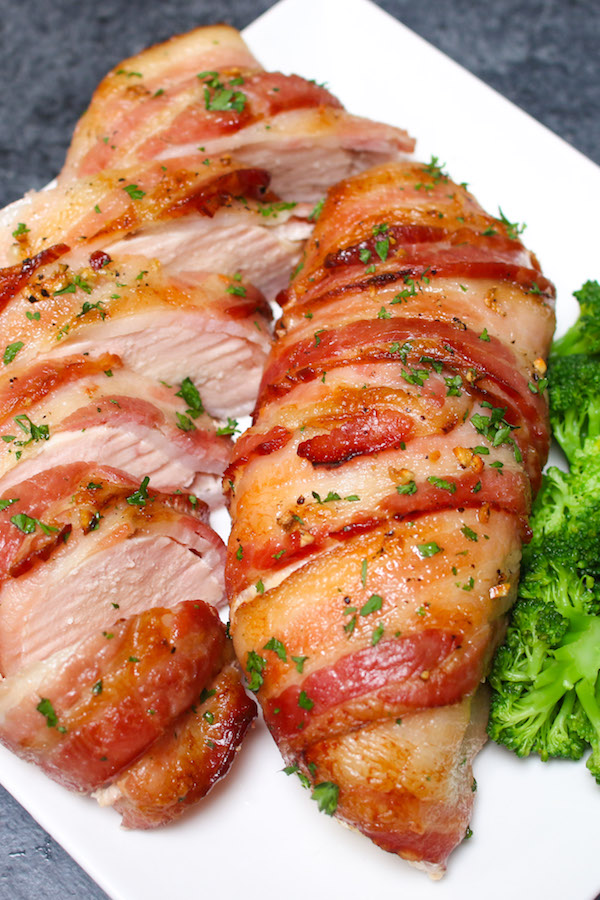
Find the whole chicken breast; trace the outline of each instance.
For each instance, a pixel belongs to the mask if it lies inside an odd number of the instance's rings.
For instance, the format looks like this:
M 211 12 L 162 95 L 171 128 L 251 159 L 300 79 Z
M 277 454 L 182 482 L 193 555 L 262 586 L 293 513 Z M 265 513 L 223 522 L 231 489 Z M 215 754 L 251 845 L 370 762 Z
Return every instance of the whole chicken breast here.
M 321 809 L 368 835 L 375 843 L 440 877 L 452 849 L 464 839 L 474 801 L 471 761 L 485 740 L 486 698 L 481 686 L 516 593 L 522 541 L 527 538 L 527 518 L 548 451 L 549 435 L 544 375 L 554 324 L 554 290 L 509 221 L 488 216 L 463 185 L 456 185 L 434 160 L 429 164 L 397 163 L 367 171 L 330 189 L 296 277 L 279 298 L 283 312 L 263 378 L 252 427 L 240 438 L 225 478 L 233 521 L 226 572 L 235 650 L 263 707 L 265 720 L 287 763 L 310 785 Z

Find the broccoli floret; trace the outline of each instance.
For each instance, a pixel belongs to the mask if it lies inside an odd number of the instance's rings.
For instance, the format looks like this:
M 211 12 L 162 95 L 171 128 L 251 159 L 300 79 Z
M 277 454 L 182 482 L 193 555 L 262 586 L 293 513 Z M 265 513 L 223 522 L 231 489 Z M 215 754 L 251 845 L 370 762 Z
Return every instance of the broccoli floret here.
M 552 467 L 546 473 L 531 516 L 532 541 L 524 547 L 518 600 L 514 608 L 504 644 L 497 650 L 491 670 L 492 699 L 488 734 L 523 757 L 536 751 L 544 761 L 550 757 L 578 759 L 591 747 L 588 767 L 600 785 L 600 284 L 588 281 L 576 295 L 582 309 L 579 320 L 553 347 L 548 375 L 551 421 L 555 435 L 571 464 L 568 473 Z
M 600 435 L 600 360 L 581 353 L 567 356 L 560 356 L 552 360 L 548 372 L 549 383 L 550 419 L 554 436 L 567 456 L 568 460 L 572 462 L 576 452 L 581 450 L 588 435 Z
M 582 739 L 586 741 L 591 745 L 592 751 L 587 763 L 588 768 L 594 776 L 598 784 L 600 784 L 600 679 L 596 680 L 595 690 L 592 681 L 588 679 L 579 683 L 576 688 L 577 695 L 581 706 L 581 714 L 575 723 L 575 727 Z
M 576 323 L 560 338 L 555 341 L 552 348 L 552 355 L 555 357 L 568 355 L 576 353 L 593 354 L 600 353 L 600 286 L 597 281 L 588 281 L 574 295 L 580 304 L 580 315 Z
M 541 540 L 547 535 L 560 532 L 564 529 L 566 520 L 576 519 L 582 511 L 578 493 L 574 493 L 572 481 L 568 474 L 555 467 L 550 467 L 543 476 L 542 486 L 536 498 L 530 522 L 534 535 L 534 544 Z
M 533 600 L 541 598 L 539 602 L 551 607 L 562 616 L 570 616 L 576 614 L 595 615 L 600 605 L 595 579 L 587 573 L 581 575 L 577 569 L 566 565 L 561 560 L 562 548 L 558 547 L 558 555 L 552 556 L 551 541 L 527 558 L 521 581 L 519 593 L 521 598 Z M 519 621 L 519 629 L 523 628 Z
M 490 676 L 493 691 L 488 732 L 491 738 L 523 757 L 536 751 L 544 761 L 551 757 L 579 759 L 593 738 L 600 752 L 600 708 L 595 691 L 600 669 L 600 617 L 572 613 L 570 617 L 561 616 L 552 604 L 531 599 L 518 601 L 505 644 L 496 655 Z M 600 754 L 592 752 L 593 774 L 600 773 Z

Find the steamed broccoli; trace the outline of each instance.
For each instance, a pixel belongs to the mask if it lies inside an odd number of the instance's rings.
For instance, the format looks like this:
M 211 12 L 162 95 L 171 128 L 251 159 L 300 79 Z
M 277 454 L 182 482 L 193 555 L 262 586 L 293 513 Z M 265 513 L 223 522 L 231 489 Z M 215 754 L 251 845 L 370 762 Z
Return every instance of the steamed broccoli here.
M 579 529 L 549 535 L 526 548 L 519 599 L 514 608 L 505 643 L 496 653 L 489 679 L 493 690 L 488 732 L 494 740 L 507 746 L 522 757 L 536 751 L 544 760 L 553 757 L 580 758 L 590 742 L 596 749 L 588 764 L 600 784 L 600 705 L 597 701 L 600 666 L 600 577 L 600 562 L 598 525 L 585 528 L 583 519 Z
M 549 370 L 549 391 L 551 418 L 554 434 L 571 464 L 568 473 L 554 467 L 547 471 L 531 517 L 532 542 L 524 548 L 519 597 L 515 605 L 505 641 L 495 655 L 490 676 L 492 700 L 488 733 L 522 757 L 536 751 L 543 760 L 553 757 L 579 759 L 591 745 L 587 766 L 600 784 L 600 285 L 588 281 L 575 295 L 582 306 L 579 321 L 554 345 Z
M 550 405 L 550 418 L 554 436 L 564 451 L 569 461 L 572 462 L 575 451 L 582 449 L 583 443 L 589 435 L 600 435 L 600 360 L 585 354 L 578 353 L 551 359 L 549 371 L 549 382 L 551 386 L 549 393 Z
M 587 281 L 579 291 L 573 292 L 580 305 L 580 314 L 578 319 L 564 335 L 553 343 L 551 355 L 555 357 L 581 353 L 589 355 L 600 354 L 600 286 L 597 281 Z

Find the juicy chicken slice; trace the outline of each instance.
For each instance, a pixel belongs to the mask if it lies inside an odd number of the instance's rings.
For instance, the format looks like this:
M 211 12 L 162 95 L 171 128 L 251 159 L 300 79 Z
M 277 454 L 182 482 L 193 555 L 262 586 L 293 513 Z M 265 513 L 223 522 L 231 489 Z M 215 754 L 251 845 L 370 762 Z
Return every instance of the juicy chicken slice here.
M 200 694 L 199 700 L 178 718 L 171 728 L 157 741 L 107 789 L 96 792 L 95 796 L 101 805 L 112 805 L 122 816 L 122 826 L 130 828 L 149 828 L 167 823 L 178 816 L 191 805 L 197 803 L 229 769 L 247 730 L 256 714 L 256 704 L 245 692 L 239 667 L 233 660 L 223 668 Z
M 325 808 L 378 843 L 439 877 L 450 853 L 465 835 L 473 803 L 471 760 L 485 739 L 486 699 L 480 688 L 516 593 L 521 552 L 532 497 L 538 487 L 549 444 L 544 360 L 552 337 L 554 290 L 510 224 L 490 217 L 433 162 L 396 164 L 366 172 L 331 189 L 304 255 L 304 265 L 278 299 L 284 310 L 263 378 L 252 427 L 240 438 L 225 477 L 233 521 L 226 572 L 234 645 L 284 758 L 308 778 Z
M 159 264 L 144 257 L 125 257 L 118 260 L 103 254 L 100 262 L 81 248 L 75 253 L 63 252 L 49 263 L 44 259 L 31 263 L 24 284 L 17 274 L 10 288 L 6 286 L 0 316 L 0 328 L 7 344 L 14 348 L 14 360 L 21 364 L 36 360 L 88 354 L 92 359 L 106 353 L 117 355 L 132 371 L 170 384 L 182 382 L 182 371 L 200 391 L 204 406 L 210 414 L 224 418 L 247 413 L 254 401 L 268 347 L 270 311 L 259 291 L 235 278 L 199 272 L 170 273 Z M 22 340 L 25 314 L 30 313 L 26 340 Z
M 149 164 L 142 168 L 116 170 L 71 184 L 64 189 L 60 184 L 25 199 L 12 216 L 5 215 L 10 242 L 5 249 L 7 263 L 27 265 L 48 247 L 84 247 L 88 254 L 140 255 L 170 265 L 175 272 L 192 269 L 244 275 L 271 298 L 288 283 L 289 271 L 299 260 L 302 242 L 311 232 L 310 205 L 280 201 L 268 190 L 269 176 L 266 170 L 248 169 L 226 157 L 209 160 L 210 166 L 201 166 L 195 158 L 170 160 L 168 165 Z M 15 217 L 27 220 L 27 230 L 14 241 Z
M 8 491 L 13 485 L 58 465 L 110 459 L 112 467 L 125 472 L 139 481 L 148 475 L 154 489 L 169 492 L 183 489 L 216 509 L 223 502 L 220 482 L 231 455 L 231 438 L 218 434 L 212 420 L 202 410 L 202 401 L 190 378 L 173 387 L 129 371 L 117 356 L 107 354 L 96 358 L 85 356 L 63 357 L 23 366 L 13 365 L 11 379 L 0 386 L 0 493 Z
M 30 663 L 0 683 L 0 740 L 25 759 L 37 762 L 51 777 L 73 789 L 86 793 L 105 785 L 170 730 L 220 670 L 225 662 L 228 640 L 215 608 L 201 601 L 187 601 L 168 609 L 156 608 L 112 623 L 109 631 L 92 631 L 88 636 L 38 662 Z
M 111 628 L 117 609 L 120 615 L 131 616 L 157 605 L 171 606 L 183 600 L 199 598 L 216 606 L 223 600 L 222 576 L 225 549 L 221 540 L 207 524 L 208 509 L 201 501 L 188 499 L 185 495 L 160 495 L 149 488 L 147 479 L 137 482 L 121 472 L 95 464 L 75 463 L 46 471 L 13 487 L 1 500 L 0 527 L 0 672 L 5 676 L 17 673 L 25 664 L 42 659 L 96 631 Z
M 250 161 L 271 172 L 273 189 L 286 199 L 318 200 L 327 186 L 359 169 L 413 150 L 414 143 L 404 130 L 348 115 L 336 98 L 322 86 L 295 75 L 265 72 L 252 55 L 238 32 L 225 26 L 197 29 L 121 63 L 101 82 L 77 128 L 61 178 L 67 180 L 126 165 L 138 165 L 150 159 L 165 160 L 191 152 L 211 154 L 232 153 L 239 160 Z

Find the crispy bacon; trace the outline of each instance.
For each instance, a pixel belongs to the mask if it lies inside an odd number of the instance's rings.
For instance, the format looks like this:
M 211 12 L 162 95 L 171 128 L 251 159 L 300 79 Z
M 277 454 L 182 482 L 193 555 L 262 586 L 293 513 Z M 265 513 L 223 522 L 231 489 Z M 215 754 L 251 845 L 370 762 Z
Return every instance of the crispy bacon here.
M 207 686 L 198 699 L 134 764 L 124 771 L 108 789 L 95 793 L 101 805 L 112 805 L 122 816 L 122 826 L 129 828 L 153 828 L 173 820 L 204 797 L 216 782 L 226 774 L 256 713 L 256 703 L 244 692 L 239 667 L 233 662 L 224 667 Z
M 314 465 L 324 464 L 337 465 L 365 452 L 373 453 L 389 448 L 398 448 L 410 436 L 412 423 L 405 415 L 388 410 L 379 411 L 366 411 L 361 417 L 355 416 L 351 422 L 344 422 L 326 435 L 317 436 L 299 444 L 297 451 L 298 455 L 309 460 Z
M 36 762 L 53 778 L 75 790 L 88 792 L 106 783 L 133 761 L 170 727 L 198 696 L 224 664 L 226 641 L 224 629 L 214 608 L 201 601 L 187 601 L 169 610 L 158 607 L 113 624 L 108 631 L 94 633 L 66 650 L 59 650 L 42 663 L 35 663 L 0 683 L 0 740 L 23 758 Z

